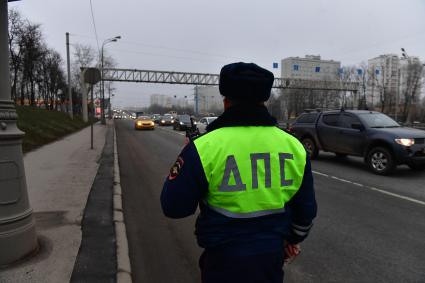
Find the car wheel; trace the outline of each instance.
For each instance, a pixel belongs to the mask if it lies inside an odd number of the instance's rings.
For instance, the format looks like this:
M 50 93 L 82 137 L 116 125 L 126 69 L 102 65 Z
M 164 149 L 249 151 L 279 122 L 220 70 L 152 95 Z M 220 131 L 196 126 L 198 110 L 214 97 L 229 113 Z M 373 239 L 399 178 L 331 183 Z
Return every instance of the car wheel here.
M 381 175 L 387 175 L 391 174 L 394 170 L 396 166 L 394 159 L 390 151 L 387 149 L 383 147 L 375 147 L 370 150 L 367 156 L 367 164 L 372 171 L 376 174 Z
M 302 141 L 302 143 L 303 145 L 310 157 L 310 159 L 314 159 L 317 158 L 319 151 L 314 141 L 310 138 L 304 138 Z
M 412 164 L 408 164 L 409 168 L 412 170 L 417 171 L 421 171 L 425 170 L 425 164 L 418 164 L 410 163 Z

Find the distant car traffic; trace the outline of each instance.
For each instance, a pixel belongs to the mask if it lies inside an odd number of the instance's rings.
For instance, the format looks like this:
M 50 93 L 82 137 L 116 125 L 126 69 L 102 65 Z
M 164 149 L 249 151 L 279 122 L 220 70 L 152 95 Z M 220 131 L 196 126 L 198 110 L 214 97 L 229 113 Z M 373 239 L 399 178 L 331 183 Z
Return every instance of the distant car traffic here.
M 173 125 L 173 129 L 175 130 L 179 130 L 179 131 L 188 129 L 192 126 L 191 124 L 191 120 L 190 116 L 185 114 L 186 115 L 178 115 L 174 121 Z
M 159 114 L 153 114 L 152 113 L 151 118 L 155 123 L 159 124 L 161 119 L 161 115 Z
M 349 155 L 362 156 L 369 167 L 374 173 L 381 175 L 391 174 L 398 164 L 406 164 L 413 170 L 425 169 L 425 131 L 401 126 L 391 118 L 384 114 L 379 112 L 362 110 L 342 110 L 340 111 L 310 112 L 301 114 L 297 119 L 290 129 L 300 140 L 313 160 L 317 156 L 320 150 L 334 152 L 337 156 L 342 157 Z
M 135 129 L 138 130 L 147 129 L 154 130 L 155 126 L 155 124 L 151 118 L 147 116 L 139 116 L 135 122 Z
M 206 127 L 212 122 L 216 119 L 218 118 L 216 117 L 204 117 L 200 119 L 196 126 L 201 134 L 206 132 Z
M 173 125 L 174 121 L 174 117 L 173 116 L 169 114 L 165 114 L 165 115 L 161 117 L 161 119 L 159 123 L 160 126 L 169 126 Z

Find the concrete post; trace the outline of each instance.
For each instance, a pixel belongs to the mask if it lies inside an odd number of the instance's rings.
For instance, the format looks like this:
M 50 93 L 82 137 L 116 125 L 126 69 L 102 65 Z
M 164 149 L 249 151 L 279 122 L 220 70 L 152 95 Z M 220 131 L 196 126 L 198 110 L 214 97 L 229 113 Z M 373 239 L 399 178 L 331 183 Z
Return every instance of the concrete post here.
M 84 75 L 82 70 L 80 73 L 80 84 L 82 92 L 82 104 L 83 120 L 84 122 L 88 122 L 88 99 L 87 88 L 86 84 L 84 80 Z
M 0 0 L 0 189 L 0 266 L 8 264 L 18 260 L 22 258 L 33 251 L 37 248 L 37 242 L 34 222 L 28 198 L 22 150 L 22 139 L 25 134 L 16 127 L 17 117 L 14 104 L 11 99 L 8 52 L 8 17 L 7 0 Z
M 67 60 L 67 70 L 68 88 L 68 94 L 69 114 L 71 118 L 72 120 L 73 118 L 73 102 L 72 98 L 71 81 L 70 62 L 69 40 L 69 34 L 70 33 L 66 32 L 66 42 Z
M 199 115 L 198 100 L 198 86 L 195 86 L 195 98 L 194 96 L 195 102 L 195 114 L 198 115 Z
M 104 48 L 105 42 L 103 45 L 102 43 L 101 54 L 101 96 L 100 94 L 101 99 L 100 103 L 101 109 L 101 123 L 102 125 L 106 125 L 105 113 L 105 109 L 104 98 L 105 98 L 104 93 L 104 56 L 103 51 L 104 53 Z

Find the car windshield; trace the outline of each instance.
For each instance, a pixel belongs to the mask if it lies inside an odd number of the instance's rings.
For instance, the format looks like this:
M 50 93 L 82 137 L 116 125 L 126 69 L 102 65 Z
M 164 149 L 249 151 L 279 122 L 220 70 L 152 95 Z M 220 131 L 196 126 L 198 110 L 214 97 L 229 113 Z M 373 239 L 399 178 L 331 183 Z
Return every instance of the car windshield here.
M 218 118 L 216 117 L 211 117 L 207 118 L 208 125 L 209 124 L 215 120 L 216 119 Z
M 179 120 L 182 122 L 190 122 L 190 116 L 186 115 L 181 115 L 180 117 L 179 115 Z
M 366 125 L 371 128 L 391 128 L 400 127 L 400 125 L 395 121 L 386 115 L 381 113 L 365 113 L 363 114 L 359 114 L 359 116 Z
M 151 118 L 147 116 L 141 116 L 137 118 L 140 120 L 151 120 Z
M 164 116 L 163 115 L 162 120 L 167 120 L 168 121 L 172 120 L 172 116 L 166 115 L 168 116 Z

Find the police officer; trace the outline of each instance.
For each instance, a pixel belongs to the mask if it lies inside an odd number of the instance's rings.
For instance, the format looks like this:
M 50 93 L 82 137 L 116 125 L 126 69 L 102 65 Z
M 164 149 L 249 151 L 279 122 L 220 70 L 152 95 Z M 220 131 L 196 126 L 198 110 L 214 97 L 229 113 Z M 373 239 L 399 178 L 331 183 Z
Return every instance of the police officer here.
M 274 77 L 272 73 L 252 63 L 233 63 L 223 67 L 220 74 L 219 90 L 224 97 L 224 113 L 207 127 L 207 133 L 188 143 L 179 155 L 164 184 L 161 196 L 161 203 L 164 214 L 172 218 L 181 218 L 194 214 L 199 204 L 200 213 L 197 219 L 195 232 L 199 246 L 205 249 L 198 263 L 201 270 L 202 282 L 246 282 L 283 282 L 283 257 L 293 257 L 299 253 L 299 243 L 306 238 L 316 215 L 316 205 L 310 161 L 303 146 L 297 139 L 276 127 L 276 121 L 268 112 L 263 103 L 269 99 Z

